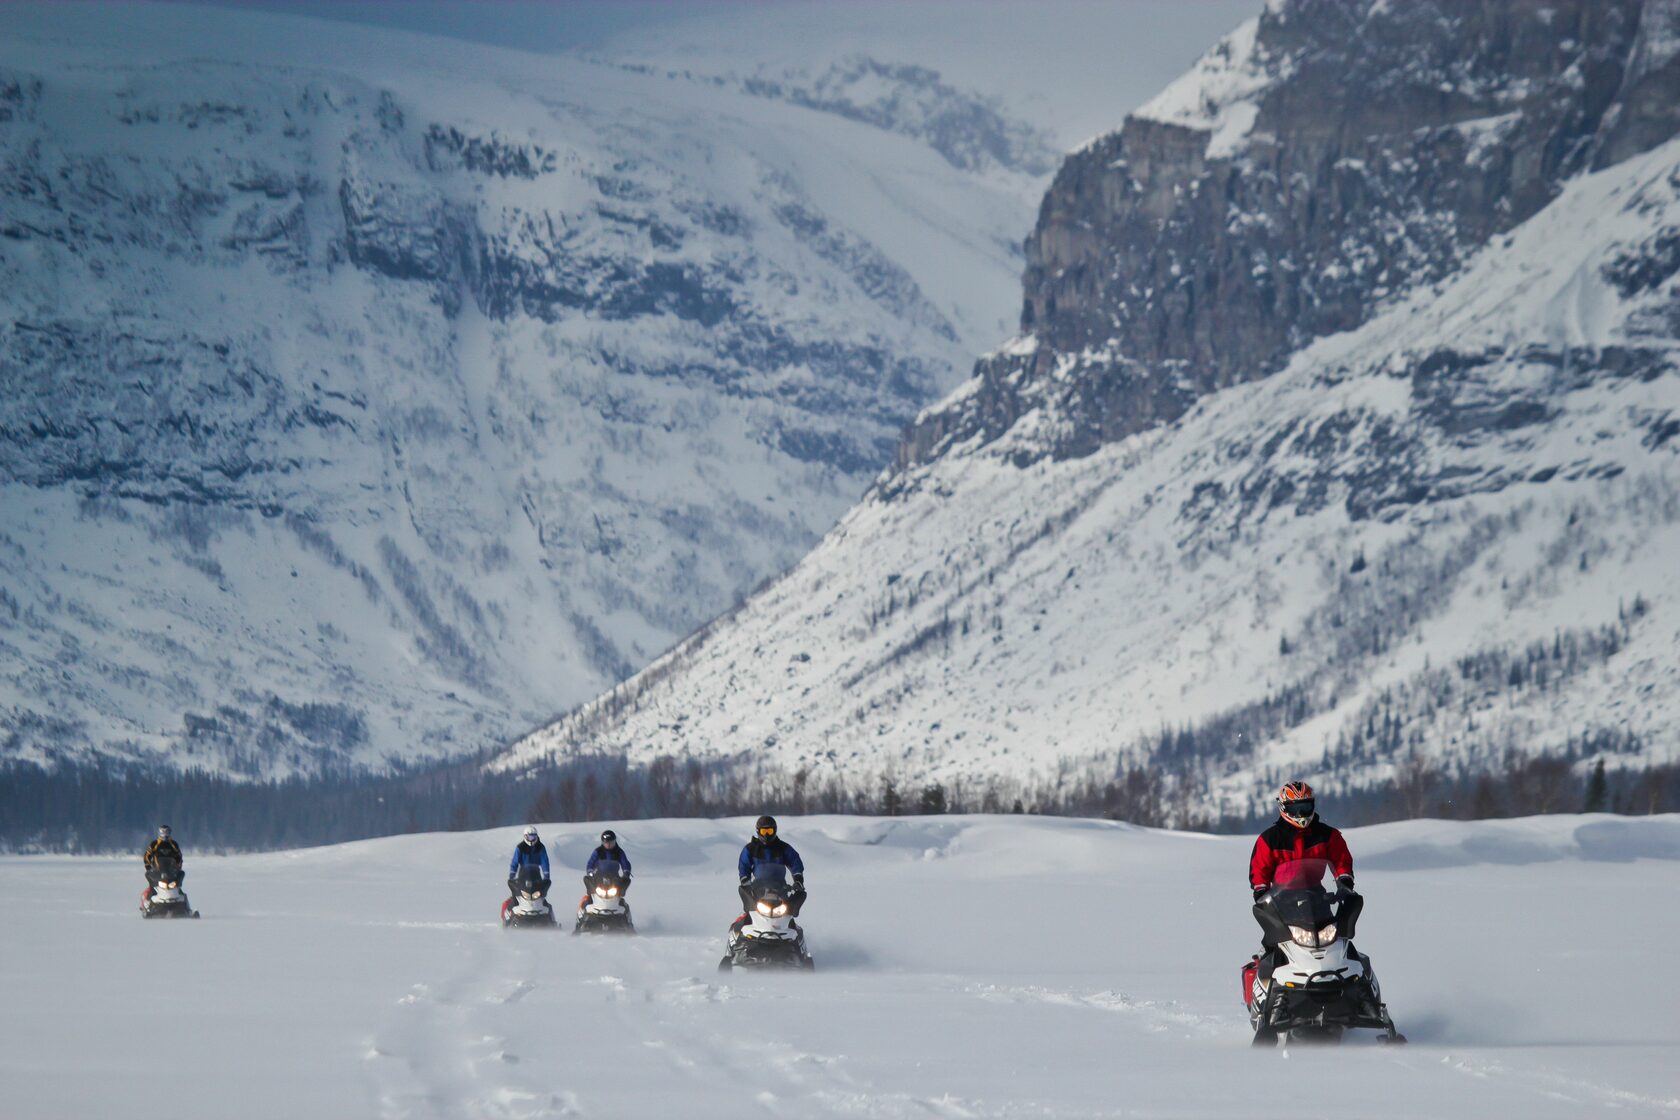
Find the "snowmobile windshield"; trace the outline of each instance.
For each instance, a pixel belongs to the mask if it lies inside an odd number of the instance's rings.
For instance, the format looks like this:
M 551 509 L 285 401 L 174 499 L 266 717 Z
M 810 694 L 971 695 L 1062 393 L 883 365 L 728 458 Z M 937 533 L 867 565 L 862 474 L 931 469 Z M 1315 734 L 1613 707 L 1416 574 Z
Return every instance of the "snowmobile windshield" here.
M 1330 869 L 1328 861 L 1321 859 L 1305 859 L 1283 863 L 1274 874 L 1272 885 L 1272 904 L 1280 918 L 1288 925 L 1316 929 L 1329 924 L 1334 919 L 1331 908 L 1332 896 L 1326 888 L 1325 881 Z
M 539 888 L 543 878 L 540 867 L 528 864 L 520 867 L 515 879 L 522 889 L 534 891 Z
M 597 863 L 596 868 L 593 874 L 598 881 L 616 881 L 623 879 L 622 867 L 617 861 L 609 860 L 602 860 Z
M 760 863 L 755 868 L 751 888 L 754 895 L 760 897 L 771 893 L 785 895 L 790 891 L 789 875 L 786 866 L 778 863 Z
M 162 856 L 157 859 L 156 866 L 160 874 L 171 877 L 178 873 L 181 867 L 181 861 L 172 856 Z

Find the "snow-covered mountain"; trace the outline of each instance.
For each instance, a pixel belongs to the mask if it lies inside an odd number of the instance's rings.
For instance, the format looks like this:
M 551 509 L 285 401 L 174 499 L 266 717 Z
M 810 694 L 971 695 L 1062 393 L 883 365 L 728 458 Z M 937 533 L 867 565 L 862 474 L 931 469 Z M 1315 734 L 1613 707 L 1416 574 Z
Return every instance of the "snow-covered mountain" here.
M 974 356 L 1006 329 L 1045 156 L 966 168 L 886 109 L 864 115 L 572 56 L 538 56 L 332 23 L 198 6 L 7 6 L 0 14 L 0 538 L 0 760 L 39 760 L 92 753 L 271 774 L 456 753 L 500 743 L 622 678 L 807 552 L 889 461 L 903 425 L 958 382 Z M 1039 134 L 988 99 L 911 67 L 917 44 L 903 41 L 880 67 L 1010 137 Z M 960 121 L 936 135 L 959 145 Z
M 1021 333 L 979 363 L 975 378 L 917 420 L 894 469 L 791 574 L 615 691 L 517 745 L 504 766 L 592 750 L 730 758 L 771 770 L 894 772 L 904 778 L 1036 777 L 1141 766 L 1216 807 L 1240 812 L 1282 772 L 1303 768 L 1346 788 L 1496 765 L 1508 754 L 1609 755 L 1613 765 L 1679 755 L 1680 556 L 1680 139 L 1680 8 L 1670 1 L 1478 6 L 1275 0 L 1121 128 L 1068 158 L 1046 197 L 1030 245 Z

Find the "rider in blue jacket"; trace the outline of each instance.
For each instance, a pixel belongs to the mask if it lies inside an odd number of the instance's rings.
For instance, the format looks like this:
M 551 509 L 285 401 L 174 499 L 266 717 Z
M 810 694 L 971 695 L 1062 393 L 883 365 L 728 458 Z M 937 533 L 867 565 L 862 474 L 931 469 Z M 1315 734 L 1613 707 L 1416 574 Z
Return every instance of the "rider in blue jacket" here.
M 541 843 L 536 826 L 526 826 L 521 842 L 516 846 L 510 863 L 508 884 L 511 898 L 517 898 L 516 878 L 522 866 L 533 865 L 539 867 L 542 878 L 542 889 L 546 892 L 551 885 L 550 867 L 546 847 Z
M 620 891 L 621 896 L 627 894 L 632 868 L 630 858 L 618 842 L 614 830 L 608 829 L 601 833 L 599 846 L 591 852 L 587 862 L 584 883 L 587 892 L 592 892 L 594 888 L 594 875 L 599 864 L 605 861 L 616 861 L 620 866 L 624 878 Z
M 736 923 L 736 928 L 743 924 L 754 903 L 749 885 L 757 868 L 760 864 L 780 864 L 787 867 L 793 878 L 794 890 L 788 901 L 791 913 L 797 915 L 805 897 L 803 862 L 797 851 L 777 836 L 777 824 L 774 817 L 764 814 L 758 818 L 755 827 L 755 836 L 743 847 L 738 862 L 739 890 L 744 912 L 741 920 Z

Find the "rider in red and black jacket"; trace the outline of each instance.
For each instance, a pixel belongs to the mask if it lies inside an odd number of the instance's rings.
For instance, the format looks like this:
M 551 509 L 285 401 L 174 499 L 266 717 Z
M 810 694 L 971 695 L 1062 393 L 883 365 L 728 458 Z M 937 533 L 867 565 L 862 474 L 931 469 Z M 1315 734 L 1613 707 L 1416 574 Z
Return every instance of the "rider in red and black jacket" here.
M 1279 868 L 1288 863 L 1303 860 L 1325 860 L 1335 875 L 1338 887 L 1351 893 L 1354 884 L 1352 857 L 1341 833 L 1317 817 L 1312 789 L 1305 782 L 1293 781 L 1284 786 L 1278 797 L 1280 812 L 1279 820 L 1262 832 L 1256 841 L 1251 855 L 1249 876 L 1254 898 L 1258 901 L 1269 889 Z

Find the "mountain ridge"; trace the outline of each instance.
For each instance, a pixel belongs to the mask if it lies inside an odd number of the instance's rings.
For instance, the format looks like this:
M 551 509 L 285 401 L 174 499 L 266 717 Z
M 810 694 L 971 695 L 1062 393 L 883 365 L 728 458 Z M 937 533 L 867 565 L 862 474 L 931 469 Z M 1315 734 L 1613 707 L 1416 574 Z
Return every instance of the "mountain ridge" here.
M 1007 314 L 1029 179 L 966 174 L 921 143 L 877 127 L 726 90 L 699 90 L 598 65 L 269 14 L 158 7 L 8 9 L 0 19 L 0 364 L 6 390 L 0 409 L 0 644 L 15 673 L 0 693 L 0 762 L 106 759 L 270 777 L 414 763 L 488 749 L 610 685 L 797 558 L 871 481 L 914 412 L 947 389 Z
M 1529 180 L 1551 200 L 1471 246 L 1440 238 L 1441 264 L 1396 290 L 1367 277 L 1352 321 L 1342 330 L 1305 329 L 1278 369 L 1261 345 L 1240 377 L 1213 366 L 1126 374 L 1127 346 L 1109 346 L 1100 329 L 1146 330 L 1097 301 L 1062 308 L 1070 323 L 1040 321 L 979 364 L 976 377 L 919 418 L 891 471 L 797 569 L 623 686 L 519 744 L 496 764 L 507 771 L 595 752 L 730 761 L 747 773 L 876 775 L 899 783 L 1105 780 L 1135 771 L 1205 812 L 1245 815 L 1268 786 L 1300 767 L 1343 790 L 1493 773 L 1539 755 L 1636 768 L 1680 754 L 1667 700 L 1680 680 L 1680 633 L 1665 561 L 1676 547 L 1675 401 L 1680 153 L 1673 138 L 1597 170 Z M 1218 116 L 1206 129 L 1148 121 L 1069 158 L 1042 208 L 1027 296 L 1056 229 L 1105 221 L 1067 202 L 1066 182 L 1140 134 L 1194 165 L 1217 140 L 1239 161 L 1246 134 Z M 1280 71 L 1265 88 L 1231 82 L 1223 62 L 1192 72 L 1265 105 L 1303 69 Z M 1616 13 L 1568 11 L 1615 24 L 1623 58 L 1657 6 L 1626 5 Z M 1569 20 L 1505 4 L 1535 35 L 1567 36 Z M 1491 161 L 1510 160 L 1529 143 L 1497 129 L 1481 137 Z M 1277 2 L 1255 27 L 1295 22 L 1314 4 Z M 1177 322 L 1170 308 L 1154 321 L 1169 340 Z M 1059 328 L 1092 345 L 1076 349 L 1053 340 Z M 1566 101 L 1582 91 L 1566 80 L 1551 90 Z M 1108 269 L 1094 235 L 1082 251 Z M 1379 215 L 1407 201 L 1378 198 Z M 1381 48 L 1408 56 L 1403 38 Z M 1114 204 L 1093 189 L 1090 208 Z

